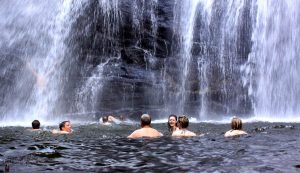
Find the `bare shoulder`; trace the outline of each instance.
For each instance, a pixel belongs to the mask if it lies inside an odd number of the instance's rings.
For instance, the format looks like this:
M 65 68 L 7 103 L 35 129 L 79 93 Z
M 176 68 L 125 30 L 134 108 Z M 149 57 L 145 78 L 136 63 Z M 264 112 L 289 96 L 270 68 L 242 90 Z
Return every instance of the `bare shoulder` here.
M 157 136 L 162 136 L 164 135 L 160 132 L 156 130 L 157 134 Z
M 129 135 L 128 138 L 138 138 L 140 136 L 141 130 L 142 129 L 137 129 L 139 130 L 136 130 Z
M 231 135 L 232 130 L 228 130 L 230 131 L 225 132 L 224 137 L 230 137 Z
M 239 135 L 245 135 L 248 133 L 242 130 L 230 130 L 228 131 L 224 134 L 224 137 L 231 137 Z
M 52 130 L 52 133 L 55 134 L 71 134 L 69 132 L 57 130 L 58 129 L 56 129 Z
M 177 129 L 179 130 L 173 131 L 172 136 L 181 136 L 181 130 Z
M 196 133 L 189 131 L 188 134 L 188 136 L 197 136 Z
M 153 132 L 157 133 L 157 134 L 162 136 L 162 133 L 157 130 L 153 128 L 152 127 Z
M 172 135 L 172 136 L 185 137 L 190 137 L 197 136 L 195 133 L 188 130 L 177 130 L 173 132 Z
M 239 130 L 238 133 L 240 135 L 248 134 L 248 133 L 242 130 Z

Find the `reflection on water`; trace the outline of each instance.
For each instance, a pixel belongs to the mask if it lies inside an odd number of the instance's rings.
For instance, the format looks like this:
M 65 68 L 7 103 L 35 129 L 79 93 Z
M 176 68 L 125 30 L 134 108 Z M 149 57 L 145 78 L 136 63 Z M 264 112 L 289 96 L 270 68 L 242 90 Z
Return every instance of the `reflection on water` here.
M 0 129 L 0 172 L 5 170 L 5 166 L 12 172 L 160 172 L 216 172 L 295 172 L 300 171 L 300 157 L 299 159 L 300 143 L 300 124 L 249 123 L 245 124 L 245 130 L 249 132 L 248 136 L 237 138 L 223 138 L 224 132 L 229 129 L 229 125 L 219 124 L 198 123 L 190 125 L 190 129 L 194 131 L 198 134 L 205 133 L 203 137 L 185 138 L 173 138 L 168 135 L 166 124 L 154 124 L 154 127 L 166 135 L 162 138 L 150 139 L 127 139 L 126 137 L 139 126 L 120 125 L 108 127 L 95 124 L 75 126 L 73 134 L 67 135 L 53 135 L 49 131 L 37 132 L 31 132 L 22 127 L 6 127 Z

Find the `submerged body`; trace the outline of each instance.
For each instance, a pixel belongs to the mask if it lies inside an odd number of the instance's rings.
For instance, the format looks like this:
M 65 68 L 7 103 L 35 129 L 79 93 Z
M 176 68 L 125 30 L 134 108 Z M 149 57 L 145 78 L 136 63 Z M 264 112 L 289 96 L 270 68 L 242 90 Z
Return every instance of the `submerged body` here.
M 141 129 L 136 130 L 131 134 L 127 137 L 130 138 L 137 138 L 146 137 L 150 137 L 150 138 L 163 136 L 162 133 L 159 132 L 155 129 L 151 127 L 151 116 L 147 114 L 143 114 L 141 117 Z
M 237 117 L 233 117 L 231 121 L 231 130 L 227 131 L 224 135 L 224 137 L 231 137 L 236 136 L 245 135 L 248 133 L 242 130 L 242 121 L 241 119 Z
M 181 129 L 174 131 L 172 134 L 172 136 L 179 137 L 189 137 L 196 136 L 196 134 L 195 133 L 190 131 L 186 129 Z
M 183 116 L 179 116 L 178 121 L 178 127 L 179 129 L 175 131 L 173 131 L 172 136 L 181 137 L 189 137 L 196 136 L 196 134 L 195 133 L 190 131 L 187 129 L 189 125 L 189 121 L 187 116 L 185 115 L 181 115 Z
M 242 135 L 246 135 L 247 133 L 245 131 L 241 130 L 231 130 L 227 131 L 224 135 L 226 137 L 238 136 Z
M 72 127 L 70 121 L 64 121 L 60 123 L 59 126 L 59 130 L 56 130 L 56 129 L 52 131 L 52 133 L 57 134 L 68 134 L 72 132 Z
M 188 128 L 197 134 L 210 132 L 202 137 L 184 138 L 180 139 L 167 137 L 163 137 L 137 140 L 127 139 L 127 136 L 137 128 L 131 125 L 122 125 L 109 128 L 95 124 L 91 124 L 77 125 L 73 127 L 76 134 L 68 135 L 53 135 L 49 132 L 39 133 L 30 133 L 22 127 L 18 126 L 1 127 L 0 134 L 0 141 L 2 141 L 0 149 L 0 170 L 4 170 L 3 165 L 5 165 L 4 161 L 7 160 L 11 167 L 11 172 L 25 172 L 40 173 L 44 172 L 55 173 L 62 169 L 66 172 L 181 172 L 286 172 L 291 173 L 299 171 L 298 166 L 300 162 L 299 153 L 294 151 L 300 151 L 300 140 L 299 136 L 300 132 L 300 123 L 276 123 L 256 122 L 254 123 L 246 123 L 245 130 L 250 131 L 252 135 L 246 138 L 239 140 L 229 140 L 223 137 L 224 130 L 229 125 L 216 123 L 209 124 L 205 123 L 191 123 Z M 160 132 L 168 133 L 165 122 L 152 125 Z
M 142 128 L 135 131 L 130 135 L 129 134 L 128 138 L 135 138 L 148 137 L 150 138 L 163 136 L 162 134 L 155 129 L 149 126 L 146 126 Z

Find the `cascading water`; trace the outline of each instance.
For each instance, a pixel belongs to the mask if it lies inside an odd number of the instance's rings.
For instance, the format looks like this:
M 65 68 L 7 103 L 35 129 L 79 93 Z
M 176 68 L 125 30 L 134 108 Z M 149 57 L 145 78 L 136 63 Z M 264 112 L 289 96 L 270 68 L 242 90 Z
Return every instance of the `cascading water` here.
M 300 114 L 300 82 L 299 78 L 300 70 L 299 66 L 300 62 L 299 56 L 300 50 L 300 46 L 299 42 L 300 38 L 300 31 L 299 27 L 300 23 L 300 2 L 296 0 L 286 1 L 270 1 L 259 0 L 253 5 L 257 10 L 256 18 L 256 22 L 254 26 L 254 31 L 252 37 L 253 45 L 251 54 L 249 56 L 248 66 L 244 67 L 250 81 L 249 95 L 253 96 L 254 108 L 254 112 L 257 119 L 272 120 L 296 121 L 296 116 Z
M 96 15 L 103 15 L 102 26 L 102 31 L 101 35 L 95 37 L 102 37 L 102 47 L 99 47 L 100 51 L 99 50 L 98 55 L 102 56 L 104 62 L 100 62 L 95 68 L 87 63 L 84 64 L 84 68 L 81 70 L 85 80 L 84 79 L 83 85 L 79 87 L 76 93 L 76 108 L 78 113 L 82 113 L 86 114 L 91 113 L 95 113 L 99 111 L 97 107 L 98 100 L 101 100 L 101 89 L 103 88 L 105 77 L 103 74 L 105 65 L 107 65 L 110 60 L 118 59 L 119 57 L 118 53 L 117 46 L 114 40 L 119 34 L 119 28 L 118 30 L 120 16 L 119 5 L 119 0 L 102 0 L 95 4 L 97 5 L 95 15 L 92 22 L 88 25 L 86 27 L 84 31 L 86 32 L 95 26 L 91 25 L 97 20 Z M 89 76 L 85 76 L 86 71 L 92 71 Z M 93 47 L 97 47 L 97 43 L 93 43 Z M 96 56 L 94 55 L 86 55 L 89 56 Z
M 114 114 L 123 110 L 132 111 L 135 109 L 136 103 L 134 103 L 135 96 L 136 84 L 128 79 L 139 75 L 140 74 L 129 74 L 128 71 L 131 70 L 130 63 L 145 63 L 144 69 L 148 74 L 149 79 L 148 82 L 155 85 L 157 79 L 151 69 L 156 63 L 153 57 L 155 53 L 155 42 L 148 42 L 143 38 L 148 36 L 148 34 L 155 35 L 157 30 L 155 14 L 156 4 L 156 0 L 146 1 L 130 1 L 130 3 L 123 1 L 116 1 L 104 0 L 97 2 L 92 2 L 86 11 L 92 11 L 94 15 L 91 21 L 89 20 L 90 16 L 85 16 L 76 22 L 80 27 L 74 30 L 80 33 L 81 40 L 85 40 L 92 43 L 88 51 L 78 57 L 84 57 L 84 66 L 80 70 L 84 79 L 81 86 L 78 87 L 76 93 L 76 106 L 75 110 L 84 114 Z M 153 95 L 153 92 L 149 93 L 146 89 L 143 95 Z M 133 56 L 142 56 L 132 62 Z M 123 61 L 128 61 L 131 62 L 125 67 Z M 72 52 L 83 52 L 81 50 L 75 49 Z M 79 28 L 84 24 L 80 23 L 86 23 L 84 29 Z M 147 46 L 150 46 L 152 49 L 148 51 Z M 140 99 L 139 101 L 140 105 L 143 105 Z M 146 25 L 144 21 L 150 22 Z M 92 34 L 92 38 L 88 37 Z M 75 56 L 79 56 L 75 53 Z M 139 72 L 137 69 L 135 72 Z
M 0 27 L 3 32 L 1 34 L 2 39 L 0 44 L 1 54 L 1 62 L 9 61 L 10 65 L 2 68 L 2 72 L 1 77 L 10 79 L 10 83 L 5 83 L 8 89 L 4 96 L 4 103 L 1 108 L 1 112 L 4 121 L 13 121 L 14 124 L 29 122 L 35 119 L 39 119 L 45 122 L 57 117 L 52 115 L 56 112 L 55 107 L 57 100 L 61 95 L 60 87 L 63 83 L 63 76 L 64 70 L 62 65 L 64 58 L 66 47 L 64 43 L 64 39 L 68 34 L 72 20 L 69 16 L 72 10 L 75 15 L 76 7 L 80 6 L 80 1 L 63 0 L 61 1 L 45 1 L 39 2 L 29 0 L 25 1 L 3 1 L 0 6 L 1 10 L 0 17 L 2 18 Z M 11 75 L 12 71 L 19 71 L 13 75 Z M 15 59 L 9 60 L 11 55 Z M 13 70 L 10 66 L 15 66 Z
M 166 69 L 165 75 L 167 98 L 166 104 L 172 104 L 168 110 L 178 114 L 186 113 L 192 116 L 202 119 L 211 119 L 222 118 L 222 116 L 231 115 L 235 113 L 242 114 L 246 114 L 248 108 L 249 99 L 246 92 L 247 88 L 242 87 L 240 75 L 240 66 L 247 58 L 250 48 L 250 43 L 245 39 L 250 38 L 251 28 L 247 26 L 252 23 L 243 21 L 251 19 L 249 13 L 250 9 L 249 4 L 244 1 L 231 1 L 227 2 L 219 1 L 195 1 L 175 1 L 174 16 L 174 29 L 172 59 L 166 62 Z M 176 70 L 168 70 L 174 63 L 176 66 Z M 170 94 L 170 91 L 174 91 L 174 95 Z
M 194 32 L 195 18 L 199 1 L 200 0 L 191 0 L 185 1 L 177 0 L 175 2 L 174 15 L 175 13 L 174 20 L 174 33 L 178 33 L 177 35 L 179 42 L 180 50 L 179 54 L 180 54 L 179 70 L 182 72 L 179 77 L 180 77 L 180 84 L 179 89 L 177 94 L 176 94 L 174 99 L 178 101 L 177 108 L 176 114 L 182 114 L 185 112 L 185 108 L 186 100 L 190 99 L 188 91 L 190 87 L 188 82 L 189 78 L 190 69 L 189 68 L 191 65 L 191 52 L 193 41 Z
M 273 118 L 273 116 L 294 118 L 300 111 L 298 101 L 299 93 L 297 77 L 297 70 L 299 48 L 297 44 L 299 32 L 298 25 L 299 14 L 298 9 L 300 3 L 296 1 L 283 2 L 265 1 L 244 1 L 188 0 L 184 1 L 174 0 L 105 0 L 97 1 L 83 0 L 37 1 L 27 0 L 21 1 L 5 0 L 0 3 L 0 63 L 1 93 L 0 112 L 2 121 L 12 120 L 29 121 L 36 119 L 55 122 L 62 119 L 76 114 L 85 120 L 96 114 L 123 114 L 135 120 L 141 113 L 150 113 L 155 118 L 165 118 L 169 113 L 184 114 L 203 120 L 215 120 L 234 115 L 243 116 L 251 116 L 254 112 L 256 116 Z
M 241 83 L 239 65 L 246 59 L 249 52 L 250 45 L 246 39 L 250 38 L 251 28 L 248 24 L 251 24 L 251 19 L 249 16 L 250 7 L 248 2 L 242 1 L 230 1 L 226 2 L 216 1 L 201 1 L 201 8 L 197 24 L 199 29 L 197 33 L 195 33 L 195 55 L 198 56 L 197 65 L 198 63 L 199 83 L 200 109 L 198 113 L 201 119 L 209 119 L 214 113 L 226 115 L 239 114 L 244 114 L 248 99 L 245 90 L 247 89 L 242 87 Z

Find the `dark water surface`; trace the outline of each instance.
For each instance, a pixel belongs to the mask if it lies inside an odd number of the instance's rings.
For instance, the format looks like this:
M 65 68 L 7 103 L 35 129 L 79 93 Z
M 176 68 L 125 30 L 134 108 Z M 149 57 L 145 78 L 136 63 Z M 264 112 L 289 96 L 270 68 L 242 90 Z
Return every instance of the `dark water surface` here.
M 10 172 L 300 172 L 300 124 L 286 123 L 249 123 L 245 124 L 245 128 L 249 133 L 249 135 L 237 138 L 224 138 L 223 136 L 229 125 L 221 124 L 198 123 L 190 125 L 190 129 L 194 131 L 198 134 L 205 133 L 203 137 L 183 138 L 173 138 L 169 136 L 165 124 L 154 124 L 153 126 L 165 134 L 165 136 L 157 139 L 129 139 L 125 138 L 139 125 L 117 125 L 110 127 L 100 126 L 96 124 L 74 126 L 74 133 L 69 135 L 53 135 L 49 131 L 37 132 L 31 132 L 22 127 L 6 127 L 0 128 L 0 172 L 5 172 L 5 164 Z

